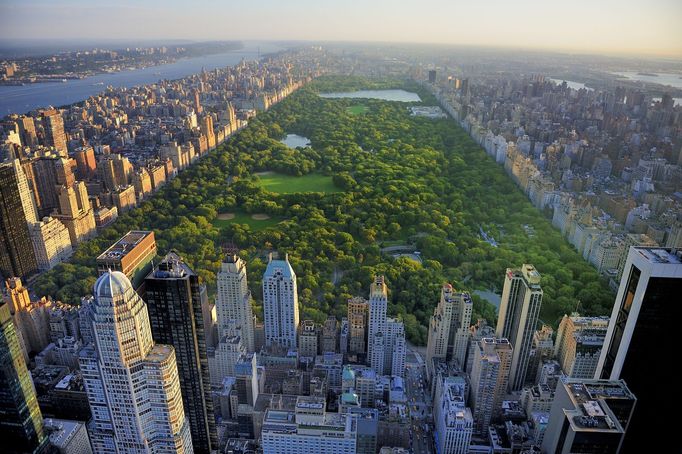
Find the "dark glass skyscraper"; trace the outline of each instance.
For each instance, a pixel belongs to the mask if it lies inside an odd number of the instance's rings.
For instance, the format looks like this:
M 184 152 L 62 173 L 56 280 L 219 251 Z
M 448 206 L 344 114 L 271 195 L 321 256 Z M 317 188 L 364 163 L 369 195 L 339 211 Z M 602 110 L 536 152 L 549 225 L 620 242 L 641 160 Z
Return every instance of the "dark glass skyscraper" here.
M 679 411 L 682 400 L 676 390 L 667 384 L 675 381 L 676 351 L 674 347 L 674 336 L 682 318 L 682 250 L 642 247 L 631 247 L 628 255 L 595 378 L 615 380 L 622 379 L 637 397 L 637 404 L 626 434 L 622 452 L 641 452 L 641 443 L 645 442 L 648 452 L 679 452 L 682 447 L 682 439 L 676 435 L 677 422 L 673 415 Z
M 175 349 L 182 396 L 186 416 L 189 420 L 194 452 L 209 454 L 218 444 L 210 386 L 210 381 L 202 312 L 202 304 L 208 304 L 205 286 L 200 283 L 198 275 L 191 270 L 176 253 L 170 252 L 164 259 L 145 279 L 145 296 L 154 340 L 158 343 L 173 345 Z
M 0 451 L 11 453 L 42 453 L 48 441 L 44 432 L 42 415 L 38 403 L 33 383 L 22 354 L 17 335 L 16 328 L 11 318 L 8 304 L 0 300 L 0 441 L 1 445 Z
M 17 177 L 14 168 L 11 164 L 0 164 L 0 273 L 4 278 L 15 277 L 23 278 L 37 272 L 37 265 L 18 187 Z

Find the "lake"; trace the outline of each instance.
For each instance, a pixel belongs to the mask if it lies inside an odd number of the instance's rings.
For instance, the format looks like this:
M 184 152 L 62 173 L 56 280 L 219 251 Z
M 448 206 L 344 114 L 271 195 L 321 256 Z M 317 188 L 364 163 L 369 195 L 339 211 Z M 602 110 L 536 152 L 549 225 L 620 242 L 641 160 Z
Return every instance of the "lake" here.
M 400 89 L 390 89 L 388 90 L 364 90 L 349 92 L 340 92 L 320 93 L 319 96 L 325 98 L 352 98 L 377 99 L 386 101 L 407 102 L 420 102 L 421 100 L 418 94 Z
M 310 140 L 306 137 L 301 136 L 294 134 L 287 134 L 285 138 L 279 141 L 291 148 L 306 147 L 310 145 Z
M 645 75 L 634 72 L 617 72 L 616 74 L 622 78 L 639 81 L 659 84 L 671 86 L 677 88 L 682 89 L 682 74 L 666 73 L 657 73 L 654 75 Z
M 489 290 L 476 290 L 472 292 L 490 303 L 496 308 L 496 312 L 499 312 L 499 308 L 501 300 L 501 296 Z
M 591 88 L 586 86 L 585 84 L 578 82 L 567 80 L 565 80 L 566 83 L 569 88 L 577 90 L 584 89 L 588 90 L 589 91 L 594 90 Z M 560 85 L 565 81 L 561 79 L 553 79 L 553 78 L 549 80 L 551 80 L 559 85 Z
M 129 70 L 112 73 L 101 74 L 81 79 L 68 80 L 64 82 L 29 84 L 22 86 L 0 86 L 0 117 L 12 113 L 23 113 L 50 105 L 59 106 L 75 103 L 102 92 L 110 85 L 114 87 L 133 87 L 157 82 L 162 79 L 179 79 L 200 72 L 204 67 L 207 71 L 234 65 L 243 60 L 256 60 L 258 56 L 258 44 L 248 43 L 242 49 L 220 54 L 209 55 L 193 58 L 182 59 L 170 64 L 149 67 L 141 69 Z M 260 44 L 260 52 L 273 52 L 282 49 L 268 44 Z

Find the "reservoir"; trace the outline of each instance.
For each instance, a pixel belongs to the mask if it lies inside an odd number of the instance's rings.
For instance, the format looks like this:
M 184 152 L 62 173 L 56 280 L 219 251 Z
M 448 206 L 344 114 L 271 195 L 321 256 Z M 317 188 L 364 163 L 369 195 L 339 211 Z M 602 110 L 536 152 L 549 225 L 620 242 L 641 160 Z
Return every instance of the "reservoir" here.
M 310 140 L 306 137 L 301 136 L 294 134 L 287 134 L 285 138 L 280 141 L 282 143 L 288 146 L 289 148 L 306 147 L 310 145 Z
M 0 86 L 0 118 L 11 113 L 23 114 L 31 110 L 48 106 L 61 106 L 85 100 L 89 97 L 102 92 L 110 85 L 114 87 L 133 87 L 157 82 L 163 79 L 177 79 L 198 73 L 203 69 L 207 71 L 234 65 L 243 60 L 257 60 L 259 53 L 258 44 L 248 43 L 241 49 L 224 53 L 178 60 L 174 63 L 132 70 L 101 74 L 81 79 L 72 79 L 62 82 L 29 84 L 22 86 Z M 260 52 L 274 52 L 282 49 L 268 44 L 260 44 Z
M 319 96 L 325 98 L 350 98 L 377 99 L 386 101 L 407 102 L 420 102 L 421 100 L 418 94 L 400 89 L 390 89 L 388 90 L 364 90 L 349 92 L 340 92 L 320 93 Z

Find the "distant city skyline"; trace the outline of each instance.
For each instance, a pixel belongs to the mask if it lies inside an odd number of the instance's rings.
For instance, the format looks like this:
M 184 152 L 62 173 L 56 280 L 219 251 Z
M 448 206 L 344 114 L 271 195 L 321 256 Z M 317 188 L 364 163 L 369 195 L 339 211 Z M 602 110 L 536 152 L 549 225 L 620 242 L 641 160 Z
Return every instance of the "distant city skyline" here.
M 127 0 L 112 4 L 101 1 L 68 0 L 57 3 L 41 0 L 26 2 L 7 0 L 0 5 L 0 41 L 41 38 L 90 40 L 239 39 L 326 41 L 367 41 L 433 43 L 523 48 L 572 52 L 662 56 L 682 58 L 682 29 L 677 25 L 682 13 L 682 3 L 674 0 L 652 0 L 647 2 L 635 0 L 591 2 L 587 0 L 541 2 L 537 0 L 470 2 L 450 2 L 443 0 L 404 0 L 399 7 L 387 0 L 364 2 L 358 0 L 317 2 L 312 0 L 279 1 L 265 0 L 238 4 L 209 0 L 191 8 L 176 0 L 162 2 L 158 0 L 145 1 L 143 5 Z

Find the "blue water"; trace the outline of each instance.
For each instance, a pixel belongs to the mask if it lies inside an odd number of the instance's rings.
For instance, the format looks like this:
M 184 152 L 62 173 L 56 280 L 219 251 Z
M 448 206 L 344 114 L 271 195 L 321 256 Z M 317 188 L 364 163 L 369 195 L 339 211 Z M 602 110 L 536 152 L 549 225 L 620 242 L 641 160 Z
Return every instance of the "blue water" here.
M 285 138 L 279 141 L 291 148 L 306 147 L 310 145 L 310 140 L 306 137 L 301 136 L 294 134 L 287 134 Z
M 666 85 L 680 89 L 682 89 L 682 74 L 666 73 L 656 73 L 656 75 L 647 75 L 639 74 L 636 72 L 629 71 L 627 72 L 618 72 L 614 74 L 627 79 L 664 85 Z
M 107 86 L 120 87 L 130 87 L 153 83 L 157 82 L 162 79 L 176 79 L 200 72 L 204 68 L 208 70 L 234 65 L 243 60 L 256 60 L 258 56 L 258 48 L 254 45 L 247 45 L 242 49 L 230 52 L 180 60 L 174 63 L 140 69 L 123 71 L 115 73 L 97 75 L 83 79 L 69 80 L 65 82 L 43 83 L 20 86 L 0 86 L 0 117 L 12 113 L 24 113 L 32 110 L 50 105 L 59 106 L 78 102 L 104 91 Z M 272 52 L 281 49 L 270 45 L 260 45 L 261 52 Z
M 354 98 L 377 99 L 388 101 L 409 102 L 419 102 L 421 100 L 418 94 L 398 89 L 391 89 L 389 90 L 365 90 L 350 92 L 342 92 L 320 93 L 319 97 L 328 98 Z

